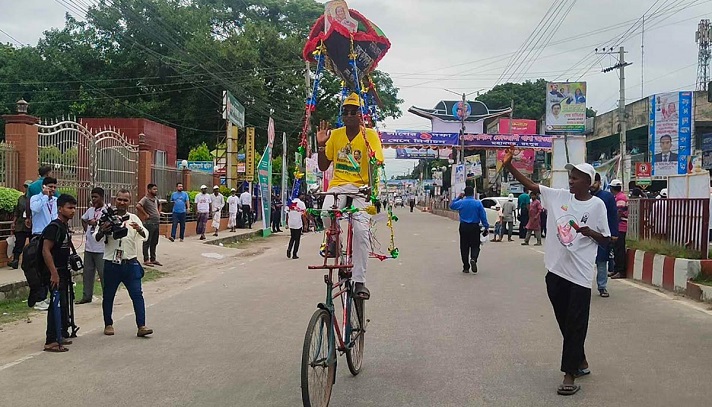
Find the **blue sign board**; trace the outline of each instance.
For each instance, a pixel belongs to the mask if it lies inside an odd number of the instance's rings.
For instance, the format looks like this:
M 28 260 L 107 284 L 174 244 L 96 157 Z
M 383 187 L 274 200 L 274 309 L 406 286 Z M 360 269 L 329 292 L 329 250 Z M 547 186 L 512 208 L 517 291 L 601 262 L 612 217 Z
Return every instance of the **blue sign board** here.
M 213 174 L 214 170 L 214 163 L 211 161 L 188 161 L 188 168 L 192 171 L 204 172 Z M 182 169 L 182 160 L 176 162 L 177 169 Z

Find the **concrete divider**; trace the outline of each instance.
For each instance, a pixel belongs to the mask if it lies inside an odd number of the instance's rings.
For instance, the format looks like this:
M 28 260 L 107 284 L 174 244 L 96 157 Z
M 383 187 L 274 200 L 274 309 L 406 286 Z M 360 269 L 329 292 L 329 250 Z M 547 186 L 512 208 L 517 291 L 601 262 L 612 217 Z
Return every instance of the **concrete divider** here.
M 631 249 L 627 250 L 627 277 L 664 289 L 684 294 L 694 299 L 702 301 L 712 301 L 712 287 L 697 284 L 691 281 L 701 275 L 712 276 L 712 260 L 704 260 L 677 258 L 640 250 Z

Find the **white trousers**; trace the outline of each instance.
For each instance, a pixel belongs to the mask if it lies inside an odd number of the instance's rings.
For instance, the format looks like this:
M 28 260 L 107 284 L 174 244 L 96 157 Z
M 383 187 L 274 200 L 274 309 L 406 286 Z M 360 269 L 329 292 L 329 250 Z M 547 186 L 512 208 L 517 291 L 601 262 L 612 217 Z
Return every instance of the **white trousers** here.
M 221 212 L 219 211 L 215 211 L 213 215 L 212 225 L 215 229 L 216 231 L 218 230 L 220 226 Z
M 370 250 L 370 216 L 365 212 L 357 212 L 353 217 L 353 259 L 352 280 L 355 282 L 365 283 L 365 276 Z M 358 187 L 350 184 L 330 188 L 327 192 L 348 193 L 355 194 L 359 192 Z M 366 199 L 359 197 L 353 197 L 353 206 L 357 208 L 362 209 L 367 206 Z M 334 196 L 325 196 L 322 209 L 330 209 L 334 202 Z M 325 229 L 329 228 L 331 224 L 331 218 L 326 212 L 322 212 L 322 217 Z M 338 195 L 338 208 L 342 209 L 346 206 L 347 195 Z M 346 225 L 344 222 L 342 232 L 341 241 L 344 246 L 347 238 L 347 232 Z
M 236 220 L 237 216 L 237 212 L 231 212 L 229 213 L 228 224 L 228 228 L 233 228 L 237 226 L 237 222 Z

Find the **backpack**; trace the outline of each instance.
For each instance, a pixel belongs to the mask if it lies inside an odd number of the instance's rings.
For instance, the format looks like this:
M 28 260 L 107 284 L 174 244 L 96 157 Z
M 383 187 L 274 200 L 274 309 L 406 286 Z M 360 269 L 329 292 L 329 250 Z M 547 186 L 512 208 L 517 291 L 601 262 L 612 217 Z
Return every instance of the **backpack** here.
M 31 307 L 36 303 L 46 299 L 50 282 L 50 274 L 42 255 L 43 238 L 41 234 L 32 238 L 27 246 L 23 249 L 21 266 L 30 289 L 30 293 L 28 299 L 28 306 Z M 53 223 L 58 227 L 57 236 L 58 238 L 64 226 L 54 221 L 47 226 L 50 227 Z

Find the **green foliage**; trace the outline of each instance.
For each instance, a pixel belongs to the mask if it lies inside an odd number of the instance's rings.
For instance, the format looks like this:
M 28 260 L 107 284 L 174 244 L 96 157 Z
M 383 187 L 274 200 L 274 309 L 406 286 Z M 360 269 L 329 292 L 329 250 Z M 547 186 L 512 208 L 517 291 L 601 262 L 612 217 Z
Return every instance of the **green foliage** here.
M 681 246 L 674 245 L 666 241 L 656 239 L 634 240 L 630 239 L 626 240 L 626 247 L 633 249 L 651 252 L 671 257 L 691 259 L 701 259 L 701 253 Z
M 545 115 L 546 86 L 547 82 L 545 79 L 539 79 L 534 82 L 526 81 L 523 83 L 507 83 L 496 86 L 487 92 L 477 97 L 476 100 L 483 102 L 491 109 L 502 109 L 510 107 L 512 100 L 514 101 L 514 105 L 513 118 L 539 120 Z
M 212 161 L 213 159 L 212 155 L 209 148 L 205 142 L 204 142 L 190 149 L 188 156 L 188 161 Z
M 19 191 L 11 188 L 0 187 L 0 212 L 10 213 L 14 211 L 16 204 L 17 206 L 18 199 L 23 193 Z
M 188 196 L 191 203 L 195 202 L 195 197 L 202 192 L 198 190 L 199 191 L 187 191 Z
M 303 117 L 306 88 L 301 51 L 311 26 L 323 14 L 324 6 L 315 0 L 114 0 L 97 2 L 81 19 L 68 14 L 64 27 L 46 31 L 35 46 L 19 48 L 0 43 L 0 114 L 14 112 L 15 102 L 22 97 L 30 103 L 30 112 L 39 117 L 54 118 L 69 114 L 87 117 L 144 117 L 176 128 L 178 133 L 178 156 L 187 157 L 190 149 L 205 142 L 210 149 L 225 132 L 222 110 L 222 92 L 229 89 L 246 108 L 246 124 L 257 128 L 256 150 L 261 152 L 266 142 L 265 133 L 270 112 L 275 121 L 277 134 L 287 133 L 290 151 L 296 150 Z M 339 80 L 333 75 L 325 75 L 314 120 L 327 119 L 333 123 L 338 111 Z M 373 77 L 384 105 L 383 116 L 400 117 L 398 91 L 386 73 L 374 73 Z

